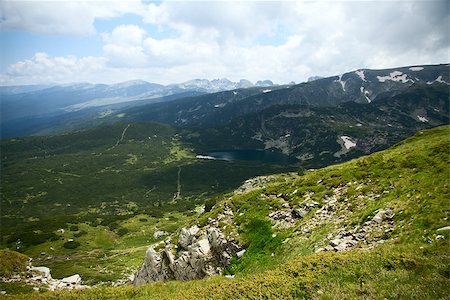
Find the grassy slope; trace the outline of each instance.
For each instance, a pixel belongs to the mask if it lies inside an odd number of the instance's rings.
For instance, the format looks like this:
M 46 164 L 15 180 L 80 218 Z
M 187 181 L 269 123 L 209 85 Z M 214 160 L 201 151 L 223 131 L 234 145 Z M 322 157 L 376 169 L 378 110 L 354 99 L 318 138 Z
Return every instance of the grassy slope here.
M 243 241 L 248 247 L 248 251 L 241 260 L 236 260 L 227 271 L 236 273 L 236 279 L 217 277 L 189 282 L 159 282 L 137 288 L 127 287 L 96 289 L 79 292 L 63 292 L 33 295 L 33 298 L 93 299 L 97 298 L 184 299 L 292 298 L 321 299 L 351 298 L 426 299 L 446 299 L 449 291 L 448 231 L 436 231 L 439 227 L 448 226 L 450 128 L 446 126 L 422 132 L 390 149 L 335 166 L 309 172 L 303 176 L 279 175 L 278 182 L 246 194 L 227 195 L 210 213 L 205 214 L 204 218 L 214 214 L 225 201 L 239 215 L 234 220 L 238 225 Z M 322 203 L 339 187 L 346 187 L 345 192 L 338 197 L 339 203 L 349 203 L 346 211 L 338 210 L 333 220 L 323 222 L 307 234 L 295 229 L 307 226 L 313 215 L 313 211 L 299 221 L 293 229 L 279 231 L 267 226 L 267 213 L 281 203 L 263 196 L 282 193 L 292 207 L 313 200 Z M 341 228 L 354 228 L 363 224 L 379 209 L 386 209 L 395 214 L 393 219 L 395 226 L 387 241 L 371 250 L 365 249 L 356 249 L 346 252 L 327 252 L 313 253 L 315 249 L 326 245 L 327 235 L 334 233 Z M 375 241 L 378 233 L 374 227 L 373 236 Z
M 165 236 L 154 240 L 153 233 L 158 230 L 170 233 L 196 215 L 195 208 L 207 198 L 235 188 L 245 179 L 260 174 L 278 172 L 287 168 L 244 162 L 207 161 L 197 160 L 193 152 L 182 144 L 174 127 L 152 123 L 135 123 L 130 124 L 117 124 L 63 135 L 1 140 L 1 216 L 0 239 L 1 248 L 17 249 L 34 258 L 34 264 L 51 267 L 53 278 L 61 278 L 78 272 L 88 284 L 124 278 L 139 265 L 146 247 L 157 240 L 163 240 Z M 80 244 L 76 249 L 68 249 L 64 246 L 71 239 Z M 180 197 L 174 199 L 178 188 L 178 173 L 181 187 Z

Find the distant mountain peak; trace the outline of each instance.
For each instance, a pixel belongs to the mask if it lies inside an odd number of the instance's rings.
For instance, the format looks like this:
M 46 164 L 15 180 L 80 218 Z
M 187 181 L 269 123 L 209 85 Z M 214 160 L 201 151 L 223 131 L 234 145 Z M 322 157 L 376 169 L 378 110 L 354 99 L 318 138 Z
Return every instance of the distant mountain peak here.
M 257 81 L 255 85 L 256 86 L 261 87 L 265 87 L 272 86 L 275 84 L 270 80 L 261 80 L 263 81 L 259 80 L 261 81 Z
M 121 82 L 113 85 L 116 85 L 114 86 L 123 85 L 133 85 L 144 84 L 148 84 L 149 82 L 139 79 L 134 79 L 136 80 L 132 80 Z
M 307 80 L 307 82 L 311 82 L 316 80 L 324 78 L 325 77 L 319 76 L 310 76 Z

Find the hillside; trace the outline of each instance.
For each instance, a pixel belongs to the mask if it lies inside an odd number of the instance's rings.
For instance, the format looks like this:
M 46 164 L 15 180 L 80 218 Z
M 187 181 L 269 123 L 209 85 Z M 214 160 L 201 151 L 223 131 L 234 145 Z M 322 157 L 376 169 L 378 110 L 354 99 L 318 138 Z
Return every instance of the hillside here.
M 259 162 L 202 160 L 196 158 L 194 152 L 180 141 L 180 135 L 174 127 L 153 123 L 134 123 L 130 124 L 117 124 L 62 135 L 2 140 L 1 145 L 1 247 L 21 251 L 43 264 L 51 267 L 54 276 L 62 277 L 80 273 L 86 282 L 93 283 L 118 280 L 131 271 L 122 267 L 137 267 L 141 249 L 151 242 L 161 240 L 189 218 L 197 215 L 199 206 L 208 198 L 233 190 L 244 180 L 253 176 L 297 169 L 294 165 L 277 166 Z
M 432 85 L 414 85 L 394 96 L 380 96 L 376 101 L 369 103 L 346 102 L 336 106 L 329 107 L 294 104 L 275 105 L 255 113 L 236 118 L 225 125 L 201 129 L 195 138 L 187 137 L 186 142 L 190 143 L 199 151 L 207 152 L 213 149 L 268 149 L 281 152 L 287 155 L 294 156 L 300 160 L 303 166 L 315 168 L 343 161 L 386 148 L 413 134 L 419 130 L 450 123 L 449 96 L 448 84 L 434 84 Z
M 76 299 L 108 298 L 165 299 L 182 298 L 186 299 L 275 298 L 291 299 L 296 298 L 316 299 L 355 298 L 445 299 L 449 294 L 448 257 L 448 222 L 450 128 L 446 126 L 421 132 L 387 150 L 322 169 L 309 171 L 305 174 L 287 173 L 248 180 L 238 190 L 207 201 L 206 212 L 186 222 L 183 229 L 148 251 L 143 266 L 136 275 L 142 279 L 153 274 L 151 265 L 146 265 L 151 259 L 150 255 L 173 255 L 174 262 L 161 260 L 162 267 L 171 265 L 184 255 L 193 260 L 192 252 L 199 247 L 208 250 L 196 258 L 208 268 L 217 247 L 210 238 L 210 232 L 217 231 L 218 236 L 236 244 L 230 264 L 223 266 L 223 272 L 233 278 L 220 276 L 189 282 L 159 282 L 137 287 L 96 288 L 83 291 L 27 295 L 19 298 L 55 298 Z M 200 269 L 199 277 L 203 277 L 207 269 Z M 172 253 L 176 245 L 180 249 Z
M 0 95 L 2 138 L 32 135 L 42 135 L 58 132 L 65 132 L 75 129 L 88 128 L 104 123 L 102 119 L 111 114 L 120 115 L 120 111 L 153 103 L 168 102 L 175 99 L 184 98 L 210 93 L 253 87 L 265 87 L 275 85 L 270 81 L 258 81 L 255 85 L 249 81 L 244 79 L 237 82 L 232 82 L 224 78 L 210 81 L 206 79 L 197 79 L 177 84 L 162 85 L 139 80 L 128 81 L 110 85 L 102 84 L 81 83 L 49 86 L 0 86 Z M 120 122 L 120 118 L 113 118 L 108 122 Z
M 281 86 L 259 89 L 253 88 L 230 91 L 182 99 L 165 104 L 146 105 L 141 108 L 122 111 L 128 121 L 136 120 L 143 121 L 157 121 L 180 126 L 200 128 L 213 127 L 226 124 L 239 117 L 259 112 L 271 107 L 282 105 L 301 105 L 311 107 L 335 107 L 341 104 L 349 102 L 367 104 L 408 92 L 411 88 L 416 90 L 418 86 L 425 88 L 435 85 L 444 85 L 447 89 L 447 96 L 450 82 L 447 65 L 428 65 L 412 67 L 400 67 L 393 69 L 371 70 L 358 70 L 339 75 L 290 86 Z

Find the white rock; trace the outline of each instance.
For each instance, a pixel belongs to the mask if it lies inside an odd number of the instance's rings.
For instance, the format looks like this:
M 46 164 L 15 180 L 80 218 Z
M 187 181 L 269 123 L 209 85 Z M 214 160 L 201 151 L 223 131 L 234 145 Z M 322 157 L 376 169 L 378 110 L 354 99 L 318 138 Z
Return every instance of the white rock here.
M 342 251 L 343 251 L 347 248 L 347 244 L 346 243 L 342 243 L 340 244 L 335 247 L 334 246 L 335 251 L 339 252 Z
M 341 240 L 339 239 L 335 239 L 330 241 L 330 245 L 334 247 L 338 246 L 341 242 Z
M 211 247 L 210 249 L 210 244 L 208 240 L 209 239 L 200 239 L 196 244 L 198 248 L 202 254 L 207 255 L 210 253 Z
M 443 227 L 436 230 L 439 232 L 442 231 L 449 231 L 450 230 L 450 226 L 445 226 L 447 227 Z
M 300 208 L 295 208 L 297 209 L 293 209 L 292 214 L 293 216 L 298 218 L 302 218 L 306 216 L 308 212 L 306 209 Z
M 81 284 L 81 278 L 79 274 L 77 274 L 61 279 L 61 282 L 68 284 L 74 285 L 78 285 Z
M 237 257 L 240 258 L 243 256 L 246 251 L 246 249 L 244 249 L 236 253 Z
M 163 236 L 166 236 L 167 234 L 167 232 L 158 230 L 156 231 L 155 231 L 153 235 L 154 239 L 157 239 Z
M 327 245 L 324 250 L 327 251 L 334 251 L 334 247 L 330 245 Z
M 46 278 L 51 278 L 51 276 L 50 269 L 47 267 L 32 267 L 31 266 L 30 271 L 36 271 L 42 273 L 43 277 Z

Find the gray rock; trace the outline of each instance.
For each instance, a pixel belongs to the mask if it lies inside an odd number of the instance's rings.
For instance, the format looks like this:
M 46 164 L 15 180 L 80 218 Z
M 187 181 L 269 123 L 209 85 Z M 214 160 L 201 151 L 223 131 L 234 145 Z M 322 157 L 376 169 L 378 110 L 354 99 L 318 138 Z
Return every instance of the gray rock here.
M 296 208 L 292 210 L 292 216 L 294 216 L 296 218 L 302 218 L 306 216 L 308 212 L 306 209 L 302 208 Z
M 233 241 L 228 241 L 218 228 L 212 227 L 200 230 L 196 225 L 188 229 L 183 228 L 180 233 L 178 243 L 180 246 L 180 251 L 175 255 L 171 249 L 175 248 L 175 245 L 168 244 L 165 248 L 156 251 L 157 244 L 150 247 L 147 251 L 144 262 L 139 270 L 135 275 L 133 282 L 134 285 L 140 285 L 152 281 L 177 279 L 178 280 L 190 280 L 221 273 L 224 267 L 230 263 L 232 257 L 240 247 Z
M 185 249 L 193 240 L 199 229 L 195 224 L 194 226 L 188 229 L 182 228 L 179 236 L 179 240 L 178 242 L 181 247 Z
M 50 269 L 47 267 L 30 267 L 29 270 L 32 271 L 36 271 L 40 273 L 41 273 L 44 278 L 51 278 L 51 276 Z
M 388 213 L 384 210 L 379 210 L 381 211 L 378 211 L 376 215 L 373 217 L 372 221 L 379 224 L 383 221 L 385 216 Z
M 153 235 L 154 239 L 158 239 L 158 238 L 168 235 L 168 233 L 164 231 L 156 230 L 158 231 L 155 231 Z

